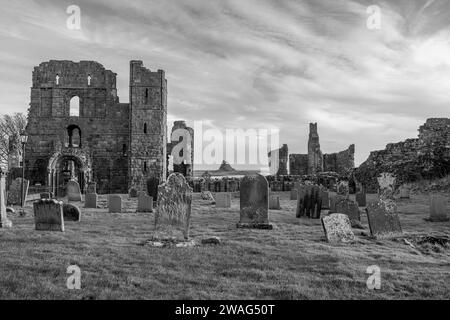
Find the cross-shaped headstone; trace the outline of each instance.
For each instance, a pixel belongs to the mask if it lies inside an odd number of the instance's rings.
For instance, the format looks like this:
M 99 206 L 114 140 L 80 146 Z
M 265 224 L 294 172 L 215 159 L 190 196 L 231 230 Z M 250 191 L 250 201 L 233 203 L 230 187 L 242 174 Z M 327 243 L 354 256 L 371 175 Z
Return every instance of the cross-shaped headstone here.
M 55 80 L 56 78 L 56 85 L 59 85 L 59 80 L 60 78 L 58 74 L 57 73 Z

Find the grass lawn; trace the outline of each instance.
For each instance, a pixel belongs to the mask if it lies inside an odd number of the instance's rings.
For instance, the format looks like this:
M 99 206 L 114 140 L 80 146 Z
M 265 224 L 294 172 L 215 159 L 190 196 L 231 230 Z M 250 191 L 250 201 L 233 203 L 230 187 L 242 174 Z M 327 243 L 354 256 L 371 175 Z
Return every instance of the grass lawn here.
M 82 203 L 78 204 L 82 210 L 82 222 L 66 222 L 66 233 L 35 231 L 31 203 L 27 205 L 25 218 L 15 214 L 8 215 L 13 223 L 13 229 L 0 229 L 0 299 L 450 299 L 450 247 L 411 247 L 401 239 L 373 239 L 355 229 L 357 243 L 346 245 L 331 245 L 326 242 L 320 220 L 295 219 L 295 201 L 289 200 L 289 192 L 280 193 L 282 210 L 271 210 L 269 214 L 275 230 L 259 230 L 237 229 L 236 224 L 239 220 L 239 198 L 232 198 L 232 209 L 217 209 L 195 193 L 191 226 L 191 235 L 194 240 L 216 235 L 222 239 L 222 245 L 203 245 L 192 248 L 157 248 L 142 244 L 153 235 L 153 214 L 136 213 L 137 201 L 124 196 L 126 212 L 121 214 L 109 214 L 106 209 L 84 209 Z M 416 195 L 410 200 L 398 200 L 400 216 L 405 237 L 409 238 L 419 234 L 444 234 L 450 237 L 450 222 L 434 223 L 423 221 L 429 214 L 427 195 Z M 66 285 L 68 265 L 78 265 L 81 270 L 81 290 L 68 290 Z M 378 265 L 381 269 L 381 290 L 367 290 L 367 266 Z M 366 216 L 363 216 L 364 233 L 369 234 Z M 106 207 L 106 196 L 100 196 L 100 207 Z

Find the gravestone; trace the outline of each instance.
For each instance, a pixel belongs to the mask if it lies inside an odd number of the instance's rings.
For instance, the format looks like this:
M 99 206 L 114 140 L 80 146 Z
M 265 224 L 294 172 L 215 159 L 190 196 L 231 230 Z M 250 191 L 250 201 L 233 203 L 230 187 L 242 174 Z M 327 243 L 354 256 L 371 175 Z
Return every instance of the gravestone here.
M 108 199 L 108 203 L 109 213 L 122 213 L 122 199 L 120 195 L 109 195 Z
M 320 193 L 322 201 L 322 209 L 330 209 L 330 199 L 329 192 L 327 190 L 321 189 Z
M 211 192 L 209 191 L 202 191 L 201 193 L 201 197 L 203 200 L 212 201 L 214 204 L 215 202 L 215 200 Z
M 322 218 L 322 224 L 326 238 L 327 238 L 328 242 L 333 243 L 347 243 L 355 241 L 355 237 L 352 229 L 350 221 L 347 215 L 338 213 L 335 213 Z
M 430 214 L 429 221 L 436 222 L 442 222 L 449 221 L 448 215 L 447 202 L 446 198 L 440 195 L 435 194 L 431 194 L 433 195 L 430 195 Z
M 361 207 L 365 207 L 367 205 L 367 201 L 366 192 L 364 191 L 360 191 L 355 195 L 356 203 Z
M 63 203 L 52 199 L 41 199 L 33 203 L 35 224 L 35 229 L 41 231 L 59 231 L 64 232 L 64 224 L 63 207 Z
M 85 196 L 85 208 L 97 209 L 98 195 L 95 193 L 87 193 Z
M 336 205 L 336 212 L 344 214 L 348 216 L 351 222 L 356 221 L 360 222 L 361 220 L 358 204 L 357 204 L 351 200 L 347 199 L 346 199 L 339 201 Z
M 138 197 L 138 207 L 137 212 L 153 212 L 153 198 L 149 196 L 148 196 L 146 192 L 139 192 Z
M 22 182 L 22 178 L 16 178 L 11 184 L 9 188 L 7 202 L 8 205 L 21 205 L 21 200 Z M 29 181 L 25 179 L 24 182 L 23 197 L 24 203 L 25 205 L 25 201 L 28 194 L 29 185 Z
M 138 191 L 134 188 L 130 188 L 129 193 L 129 197 L 132 198 L 137 198 L 138 196 Z
M 0 228 L 11 228 L 12 224 L 11 220 L 9 220 L 7 216 L 6 203 L 6 186 L 5 177 L 3 173 L 0 168 Z
M 217 193 L 216 196 L 216 207 L 219 208 L 230 208 L 231 206 L 231 194 L 227 193 Z
M 311 185 L 303 185 L 298 187 L 298 192 L 296 213 L 296 217 L 299 218 L 305 216 L 309 218 L 318 219 L 320 218 L 322 207 L 322 198 L 319 186 Z
M 330 213 L 337 213 L 336 208 L 337 203 L 343 200 L 347 199 L 347 197 L 340 195 L 336 195 L 338 194 L 331 196 L 330 201 Z
M 265 177 L 259 174 L 254 174 L 252 175 L 248 175 L 243 178 L 240 184 L 240 221 L 237 225 L 238 228 L 248 228 L 271 229 L 274 227 L 269 223 L 269 213 L 268 209 L 269 201 L 268 197 L 269 193 L 269 187 L 268 182 Z
M 403 186 L 401 187 L 400 188 L 400 199 L 410 199 L 410 189 L 408 187 L 404 186 Z
M 67 183 L 66 188 L 66 192 L 68 197 L 68 201 L 76 201 L 81 202 L 82 200 L 81 192 L 80 187 L 77 181 L 73 180 L 71 180 Z
M 290 190 L 290 200 L 297 200 L 298 198 L 297 199 L 298 193 L 298 187 L 296 188 L 294 188 Z
M 96 182 L 89 182 L 87 186 L 87 188 L 86 193 L 89 194 L 96 194 L 97 192 L 96 186 L 97 186 Z
M 160 185 L 158 189 L 158 195 L 157 208 L 155 214 L 155 230 L 160 231 L 169 236 L 174 236 L 179 239 L 181 233 L 184 240 L 189 240 L 189 235 L 192 198 L 192 190 L 186 181 L 185 177 L 179 173 L 172 173 L 166 182 Z
M 344 197 L 348 198 L 349 194 L 349 183 L 350 182 L 342 180 L 344 181 L 340 181 L 337 186 L 337 194 Z
M 380 200 L 379 202 L 369 203 L 366 209 L 369 225 L 372 236 L 389 235 L 393 234 L 402 233 L 402 230 L 398 214 L 397 215 L 396 207 L 392 205 L 391 201 L 384 201 Z
M 80 209 L 76 206 L 72 204 L 63 204 L 63 213 L 64 221 L 72 221 L 79 222 L 81 218 L 81 213 Z
M 377 179 L 379 186 L 379 198 L 382 199 L 394 199 L 394 194 L 396 178 L 395 175 L 385 172 L 380 174 L 380 175 Z
M 274 210 L 279 210 L 281 209 L 280 205 L 280 201 L 279 196 L 275 195 L 270 195 L 269 200 L 269 209 Z
M 147 192 L 149 196 L 153 198 L 154 203 L 157 203 L 158 197 L 158 190 L 160 181 L 156 177 L 152 177 L 147 180 Z

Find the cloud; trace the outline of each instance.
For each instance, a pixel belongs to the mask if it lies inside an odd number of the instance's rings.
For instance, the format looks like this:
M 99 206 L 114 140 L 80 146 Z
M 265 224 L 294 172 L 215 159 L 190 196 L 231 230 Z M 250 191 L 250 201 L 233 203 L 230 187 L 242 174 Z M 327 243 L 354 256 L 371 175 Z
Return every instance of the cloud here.
M 399 0 L 378 2 L 382 12 L 382 30 L 368 30 L 366 26 L 368 1 L 288 0 L 208 1 L 204 0 L 178 1 L 135 0 L 126 2 L 117 0 L 77 1 L 82 13 L 82 30 L 72 31 L 66 28 L 67 8 L 72 2 L 52 0 L 7 2 L 2 0 L 0 39 L 3 48 L 0 57 L 0 86 L 2 93 L 1 112 L 26 112 L 29 102 L 32 67 L 50 59 L 95 60 L 118 73 L 118 93 L 123 103 L 128 101 L 129 60 L 142 59 L 148 68 L 165 70 L 169 86 L 169 121 L 184 119 L 192 125 L 195 120 L 202 120 L 225 132 L 226 128 L 258 129 L 276 127 L 280 129 L 280 143 L 287 143 L 291 153 L 306 153 L 308 122 L 318 122 L 322 148 L 325 153 L 338 151 L 355 142 L 357 163 L 364 161 L 372 150 L 383 148 L 388 143 L 416 136 L 418 127 L 429 117 L 448 117 L 450 54 L 450 4 L 446 0 L 414 1 Z

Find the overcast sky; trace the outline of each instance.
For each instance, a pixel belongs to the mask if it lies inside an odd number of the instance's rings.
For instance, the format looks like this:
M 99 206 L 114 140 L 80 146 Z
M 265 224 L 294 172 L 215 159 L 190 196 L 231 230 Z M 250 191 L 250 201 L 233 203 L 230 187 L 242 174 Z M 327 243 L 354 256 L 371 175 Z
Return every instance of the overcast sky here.
M 115 0 L 63 1 L 59 0 L 15 1 L 1 0 L 0 18 L 0 113 L 26 112 L 30 98 L 31 78 L 33 67 L 51 59 L 72 60 L 95 60 L 118 74 L 118 94 L 122 102 L 128 102 L 129 61 L 133 59 L 143 60 L 146 67 L 153 70 L 165 69 L 169 85 L 168 106 L 170 121 L 184 119 L 191 125 L 195 119 L 222 130 L 229 128 L 280 128 L 280 143 L 288 144 L 290 153 L 307 153 L 308 122 L 318 122 L 321 148 L 325 154 L 345 149 L 352 143 L 356 143 L 356 164 L 363 162 L 372 150 L 383 149 L 387 143 L 416 137 L 418 128 L 428 117 L 450 117 L 450 0 L 353 1 L 335 0 L 235 0 L 123 1 Z M 73 3 L 81 8 L 81 31 L 68 30 L 66 8 Z M 381 30 L 367 29 L 367 7 L 376 4 L 381 8 Z

